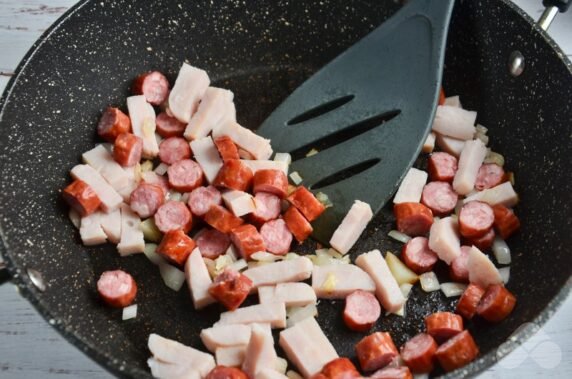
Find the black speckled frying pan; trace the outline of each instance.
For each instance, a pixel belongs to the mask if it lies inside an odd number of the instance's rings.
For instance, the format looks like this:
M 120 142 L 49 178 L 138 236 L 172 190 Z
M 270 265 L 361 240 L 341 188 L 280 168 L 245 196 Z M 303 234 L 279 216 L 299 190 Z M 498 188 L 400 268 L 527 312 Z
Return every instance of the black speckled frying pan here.
M 151 331 L 199 348 L 198 331 L 216 321 L 220 310 L 215 307 L 200 313 L 193 310 L 186 288 L 176 294 L 163 285 L 157 269 L 142 255 L 120 258 L 112 245 L 90 248 L 81 245 L 77 232 L 69 221 L 59 192 L 69 180 L 68 170 L 80 160 L 80 154 L 95 145 L 95 126 L 101 111 L 110 104 L 124 106 L 130 80 L 144 70 L 159 69 L 173 79 L 184 59 L 208 71 L 216 85 L 234 90 L 240 124 L 256 127 L 298 84 L 397 10 L 394 0 L 356 1 L 324 0 L 320 2 L 154 1 L 82 1 L 46 32 L 24 59 L 2 98 L 0 128 L 0 231 L 9 272 L 21 291 L 64 336 L 118 376 L 148 378 L 146 339 Z M 443 85 L 449 94 L 461 94 L 465 107 L 479 111 L 479 122 L 489 128 L 493 149 L 505 154 L 508 169 L 516 173 L 516 188 L 522 200 L 516 211 L 523 222 L 522 231 L 510 240 L 513 256 L 509 288 L 518 298 L 517 308 L 502 324 L 467 323 L 482 352 L 479 359 L 450 377 L 476 373 L 493 364 L 534 332 L 530 327 L 519 331 L 507 344 L 506 339 L 523 323 L 543 324 L 570 292 L 572 267 L 572 177 L 570 167 L 572 124 L 572 65 L 544 32 L 507 0 L 464 0 L 455 5 L 448 44 Z M 407 317 L 384 316 L 374 329 L 390 331 L 399 346 L 423 328 L 423 317 L 434 311 L 453 309 L 456 299 L 446 299 L 440 291 L 425 295 L 416 285 L 407 307 Z M 101 305 L 95 290 L 95 280 L 102 271 L 119 267 L 133 274 L 139 285 L 137 319 L 122 323 L 120 312 Z M 363 335 L 349 332 L 341 323 L 342 301 L 320 303 L 319 321 L 341 355 L 353 356 L 353 346 Z M 394 222 L 389 208 L 377 216 L 351 254 L 374 249 L 399 251 L 400 245 L 386 237 Z M 507 66 L 510 54 L 519 50 L 527 63 L 521 76 L 512 77 Z M 33 285 L 29 272 L 41 272 L 46 288 L 43 292 Z M 437 267 L 438 274 L 446 277 L 444 267 Z

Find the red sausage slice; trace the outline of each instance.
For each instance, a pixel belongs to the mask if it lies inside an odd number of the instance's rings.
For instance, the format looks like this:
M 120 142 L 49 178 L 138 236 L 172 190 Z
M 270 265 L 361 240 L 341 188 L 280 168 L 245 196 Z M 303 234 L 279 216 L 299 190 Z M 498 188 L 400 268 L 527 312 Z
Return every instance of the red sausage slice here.
M 494 226 L 499 233 L 502 239 L 507 239 L 517 231 L 519 230 L 520 226 L 520 222 L 518 218 L 512 210 L 501 204 L 493 206 L 494 218 Z
M 431 209 L 420 203 L 407 202 L 394 205 L 394 214 L 396 218 L 397 228 L 400 232 L 404 233 L 410 236 L 415 236 L 424 235 L 428 233 L 433 222 L 433 215 Z
M 209 289 L 209 294 L 231 311 L 239 307 L 248 295 L 253 285 L 252 281 L 244 275 L 237 272 L 237 271 L 227 268 L 215 278 L 213 283 Z
M 222 201 L 222 197 L 220 192 L 213 186 L 209 186 L 207 187 L 199 187 L 195 189 L 189 194 L 188 205 L 194 215 L 200 216 L 204 216 L 208 211 L 212 205 L 220 205 Z
M 162 162 L 168 165 L 171 165 L 175 163 L 184 159 L 189 159 L 191 156 L 191 151 L 189 143 L 183 138 L 179 137 L 171 137 L 163 140 L 159 145 L 159 157 Z
M 376 332 L 364 338 L 357 343 L 355 347 L 358 359 L 361 367 L 363 371 L 374 371 L 384 367 L 392 361 L 398 356 L 398 352 L 389 333 L 385 332 Z
M 234 159 L 238 160 L 240 158 L 237 147 L 229 136 L 222 136 L 215 139 L 214 138 L 214 142 L 221 157 L 224 163 L 228 160 Z
M 148 102 L 153 105 L 161 105 L 166 100 L 169 93 L 169 83 L 166 77 L 161 73 L 157 71 L 153 71 L 151 72 L 143 73 L 136 78 L 132 86 L 132 93 L 135 95 L 144 95 L 147 101 Z
M 478 172 L 475 184 L 475 188 L 480 191 L 494 187 L 502 183 L 504 179 L 505 175 L 504 169 L 500 166 L 496 164 L 491 163 L 481 165 Z
M 180 192 L 189 192 L 203 184 L 203 174 L 202 170 L 198 164 L 192 160 L 188 159 L 183 159 L 173 164 L 168 168 L 167 173 L 170 186 Z
M 179 230 L 170 231 L 165 234 L 156 250 L 157 253 L 163 256 L 168 260 L 180 266 L 184 265 L 187 259 L 194 249 L 196 245 L 195 241 L 191 238 L 182 230 L 178 229 Z
M 439 347 L 436 352 L 436 358 L 445 371 L 451 371 L 464 366 L 474 360 L 480 352 L 474 340 L 469 332 L 465 330 L 450 339 Z
M 130 133 L 121 133 L 115 140 L 113 152 L 114 160 L 124 167 L 132 167 L 139 163 L 141 159 L 143 146 L 143 141 L 141 138 Z
M 230 233 L 230 239 L 244 259 L 249 260 L 251 255 L 256 252 L 265 251 L 265 247 L 263 238 L 253 225 L 247 224 L 234 228 Z
M 503 286 L 499 284 L 495 284 L 488 287 L 477 308 L 477 313 L 486 320 L 492 322 L 499 322 L 505 319 L 513 310 L 516 304 L 516 299 L 514 295 Z
M 463 238 L 465 244 L 471 246 L 473 245 L 483 251 L 487 250 L 491 248 L 494 241 L 495 235 L 494 229 L 490 228 L 483 236 L 476 238 Z
M 471 283 L 465 290 L 459 300 L 456 307 L 456 312 L 468 320 L 472 318 L 475 314 L 477 310 L 478 305 L 485 292 L 483 288 L 475 284 Z
M 380 317 L 381 313 L 381 307 L 375 295 L 362 290 L 356 290 L 346 297 L 345 301 L 345 305 L 343 313 L 343 318 L 347 327 L 353 331 L 364 332 L 370 329 Z
M 463 320 L 461 316 L 450 312 L 436 312 L 426 317 L 425 321 L 427 333 L 431 335 L 437 341 L 441 343 L 453 336 L 463 331 Z
M 280 198 L 272 194 L 264 192 L 259 192 L 255 194 L 254 199 L 256 210 L 249 215 L 249 219 L 253 224 L 260 225 L 264 224 L 264 223 L 275 219 L 279 217 L 281 210 L 281 202 Z
M 212 205 L 204 216 L 204 221 L 211 226 L 216 229 L 223 233 L 229 233 L 232 229 L 236 228 L 244 223 L 242 219 L 233 215 L 230 211 L 219 205 Z
M 428 173 L 430 181 L 452 182 L 458 168 L 458 162 L 456 157 L 448 153 L 444 152 L 436 152 L 431 154 L 428 160 Z
M 325 206 L 317 200 L 313 193 L 303 186 L 299 186 L 297 189 L 288 196 L 288 201 L 293 205 L 305 216 L 307 220 L 311 222 L 321 215 L 325 210 Z
M 157 185 L 141 182 L 135 190 L 134 189 L 130 196 L 130 208 L 142 218 L 147 218 L 153 216 L 164 202 L 165 194 L 162 188 Z
M 195 241 L 200 251 L 202 256 L 206 258 L 215 259 L 220 255 L 224 254 L 230 245 L 230 239 L 228 235 L 219 231 L 215 229 L 202 229 L 195 237 Z
M 287 196 L 288 184 L 288 180 L 285 173 L 281 170 L 269 169 L 264 170 L 259 170 L 254 174 L 253 183 L 253 193 L 264 192 L 271 193 L 283 199 Z
M 180 121 L 174 117 L 169 116 L 166 112 L 161 112 L 156 118 L 156 130 L 158 134 L 164 138 L 175 137 L 182 137 L 186 128 L 186 124 Z
M 101 137 L 107 141 L 113 143 L 119 134 L 125 133 L 129 133 L 131 129 L 131 123 L 129 117 L 118 108 L 110 107 L 105 110 L 100 119 L 97 127 L 97 131 L 100 137 Z
M 399 367 L 387 367 L 377 371 L 368 378 L 375 379 L 414 379 L 409 368 L 404 366 Z
M 434 356 L 438 346 L 434 339 L 431 335 L 424 333 L 420 333 L 405 343 L 401 350 L 401 356 L 406 365 L 415 373 L 428 373 L 432 371 L 434 366 Z
M 116 270 L 112 271 L 104 271 L 97 282 L 97 289 L 100 296 L 106 304 L 112 307 L 121 308 L 128 306 L 133 302 L 137 292 L 137 287 L 136 283 L 131 275 L 121 270 Z
M 453 189 L 450 183 L 446 182 L 440 182 L 436 181 L 425 184 L 422 193 L 421 202 L 429 208 L 430 208 L 434 215 L 441 216 L 448 215 L 454 210 L 458 200 L 458 194 Z
M 213 185 L 241 191 L 246 191 L 251 187 L 253 176 L 252 170 L 245 165 L 239 160 L 235 159 L 231 159 L 224 162 L 215 179 Z
M 333 360 L 326 364 L 320 373 L 329 379 L 345 379 L 362 378 L 359 372 L 352 362 L 347 358 L 341 357 Z
M 192 228 L 192 217 L 191 213 L 185 204 L 179 201 L 168 201 L 159 207 L 154 216 L 154 218 L 157 228 L 163 233 L 176 230 L 181 229 L 186 233 Z
M 213 369 L 212 369 L 205 379 L 249 379 L 245 372 L 235 367 L 217 366 Z
M 288 228 L 292 233 L 298 242 L 301 243 L 307 239 L 313 232 L 313 228 L 306 218 L 302 215 L 298 209 L 292 206 L 284 213 L 283 218 L 285 221 Z
M 260 234 L 262 237 L 266 251 L 276 255 L 286 255 L 290 249 L 293 237 L 284 220 L 282 219 L 277 219 L 265 223 L 260 229 Z
M 454 259 L 451 263 L 449 270 L 450 276 L 453 281 L 458 282 L 469 282 L 468 265 L 468 255 L 471 248 L 470 246 L 461 246 L 461 254 Z
M 462 236 L 468 238 L 477 238 L 486 234 L 491 228 L 494 222 L 494 213 L 490 205 L 486 203 L 478 201 L 471 201 L 465 204 L 464 204 L 459 213 L 459 231 Z
M 91 187 L 86 183 L 78 179 L 76 179 L 62 191 L 62 195 L 64 200 L 83 217 L 93 213 L 98 209 L 101 203 L 100 199 Z
M 424 237 L 415 237 L 406 243 L 403 247 L 401 257 L 406 265 L 416 273 L 419 274 L 431 271 L 438 259 L 437 254 L 430 249 L 428 243 L 428 239 Z

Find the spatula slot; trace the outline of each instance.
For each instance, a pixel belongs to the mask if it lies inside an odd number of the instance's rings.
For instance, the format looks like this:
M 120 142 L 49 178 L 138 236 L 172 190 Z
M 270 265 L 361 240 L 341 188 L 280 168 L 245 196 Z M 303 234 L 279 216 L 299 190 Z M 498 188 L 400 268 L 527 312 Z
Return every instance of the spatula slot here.
M 346 179 L 350 178 L 363 172 L 371 168 L 379 163 L 382 160 L 378 158 L 374 158 L 354 165 L 341 170 L 324 178 L 320 180 L 316 183 L 309 186 L 310 189 L 317 190 L 322 188 L 339 182 Z
M 344 105 L 352 100 L 356 96 L 352 95 L 347 95 L 330 101 L 308 110 L 297 116 L 288 121 L 286 125 L 294 125 L 299 124 L 303 122 L 317 117 L 324 114 L 332 111 Z

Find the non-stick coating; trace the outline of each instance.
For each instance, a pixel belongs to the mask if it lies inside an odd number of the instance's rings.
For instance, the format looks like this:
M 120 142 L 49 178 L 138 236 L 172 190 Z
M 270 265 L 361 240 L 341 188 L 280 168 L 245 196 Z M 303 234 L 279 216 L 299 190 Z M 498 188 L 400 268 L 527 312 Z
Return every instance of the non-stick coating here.
M 25 60 L 5 94 L 0 127 L 0 229 L 11 273 L 23 292 L 51 324 L 82 349 L 116 374 L 140 378 L 148 376 L 146 340 L 151 331 L 199 348 L 198 331 L 216 321 L 219 307 L 195 313 L 185 287 L 178 294 L 164 287 L 157 269 L 142 255 L 120 258 L 112 246 L 89 248 L 82 246 L 60 199 L 60 190 L 69 180 L 68 171 L 95 142 L 95 125 L 102 110 L 110 104 L 124 107 L 130 80 L 144 70 L 159 69 L 173 79 L 184 60 L 209 71 L 214 84 L 234 90 L 240 123 L 255 128 L 302 80 L 396 11 L 395 1 L 248 2 L 222 1 L 211 2 L 122 0 L 112 2 L 90 1 L 78 5 L 42 38 Z M 572 77 L 569 62 L 513 6 L 501 0 L 458 2 L 449 34 L 444 86 L 449 94 L 461 94 L 464 106 L 479 111 L 479 122 L 489 127 L 493 149 L 505 153 L 508 169 L 516 172 L 516 188 L 523 200 L 516 210 L 523 222 L 522 231 L 510 240 L 513 254 L 509 287 L 519 299 L 513 314 L 501 324 L 467 323 L 481 350 L 481 358 L 455 375 L 473 374 L 492 364 L 514 346 L 496 350 L 514 330 L 527 321 L 544 322 L 569 291 L 572 266 L 571 205 L 572 182 L 569 167 L 572 129 Z M 102 307 L 95 290 L 95 281 L 102 271 L 119 267 L 133 274 L 139 285 L 137 319 L 122 323 L 120 311 Z M 445 299 L 440 291 L 424 295 L 416 285 L 407 307 L 407 317 L 384 316 L 374 329 L 391 331 L 397 346 L 423 328 L 423 316 L 438 310 L 454 309 L 455 299 Z M 340 319 L 341 302 L 321 301 L 318 320 L 341 355 L 353 356 L 353 345 L 363 335 L 347 331 Z M 386 237 L 394 221 L 389 209 L 376 217 L 351 255 L 371 249 L 399 251 L 400 245 Z M 507 71 L 508 55 L 517 48 L 525 55 L 526 67 L 523 75 L 514 79 Z M 38 269 L 46 279 L 47 291 L 38 293 L 24 272 L 26 268 Z M 516 343 L 531 335 L 529 330 L 519 334 Z

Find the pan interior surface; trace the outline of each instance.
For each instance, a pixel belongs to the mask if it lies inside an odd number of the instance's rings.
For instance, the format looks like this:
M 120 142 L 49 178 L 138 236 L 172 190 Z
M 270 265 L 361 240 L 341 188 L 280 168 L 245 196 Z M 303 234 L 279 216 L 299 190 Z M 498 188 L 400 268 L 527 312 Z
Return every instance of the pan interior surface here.
M 239 123 L 255 129 L 303 80 L 393 14 L 399 6 L 393 1 L 369 1 L 273 2 L 191 2 L 118 0 L 113 2 L 88 1 L 79 5 L 45 36 L 34 52 L 29 54 L 5 94 L 0 123 L 0 217 L 0 230 L 11 272 L 22 291 L 47 319 L 75 344 L 119 376 L 148 377 L 146 339 L 151 332 L 200 348 L 199 331 L 215 322 L 222 309 L 215 306 L 195 313 L 186 287 L 175 293 L 163 285 L 158 270 L 142 255 L 120 258 L 112 245 L 85 248 L 67 217 L 67 209 L 60 199 L 60 191 L 69 180 L 68 170 L 80 161 L 81 153 L 95 146 L 95 126 L 102 111 L 110 104 L 124 108 L 130 82 L 137 74 L 153 69 L 165 72 L 172 83 L 183 60 L 208 71 L 213 85 L 233 90 Z M 481 358 L 454 376 L 481 371 L 496 361 L 496 348 L 523 323 L 546 319 L 570 288 L 572 228 L 571 205 L 572 183 L 569 166 L 572 108 L 554 106 L 553 98 L 572 99 L 572 71 L 553 48 L 515 9 L 502 1 L 459 1 L 452 16 L 443 85 L 449 95 L 460 94 L 464 107 L 479 111 L 478 122 L 489 128 L 492 149 L 505 155 L 507 169 L 516 173 L 516 189 L 522 200 L 516 211 L 523 223 L 521 232 L 509 241 L 513 256 L 509 288 L 518 297 L 518 305 L 509 318 L 497 326 L 475 321 L 467 324 L 481 351 Z M 404 318 L 393 315 L 382 318 L 372 331 L 390 331 L 397 346 L 424 329 L 423 317 L 438 310 L 452 310 L 457 302 L 438 291 L 426 295 L 415 285 Z M 120 310 L 110 310 L 99 302 L 94 284 L 102 271 L 120 268 L 132 274 L 139 285 L 137 319 L 122 323 Z M 342 301 L 321 301 L 318 320 L 341 356 L 354 356 L 354 345 L 364 335 L 347 331 L 341 318 Z M 399 252 L 401 245 L 386 236 L 395 225 L 390 206 L 385 208 L 371 223 L 351 255 L 375 249 Z M 507 70 L 507 59 L 514 49 L 523 52 L 528 64 L 522 76 L 513 78 Z M 24 273 L 30 267 L 42 273 L 48 289 L 38 292 Z M 448 277 L 445 265 L 435 268 L 442 281 Z

